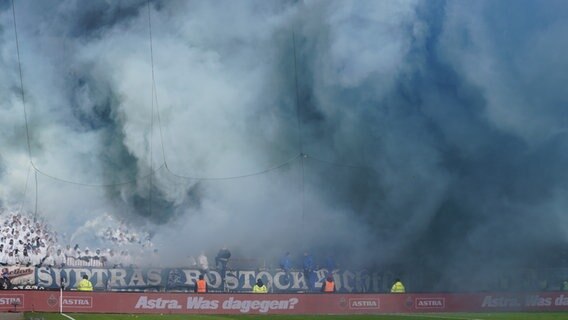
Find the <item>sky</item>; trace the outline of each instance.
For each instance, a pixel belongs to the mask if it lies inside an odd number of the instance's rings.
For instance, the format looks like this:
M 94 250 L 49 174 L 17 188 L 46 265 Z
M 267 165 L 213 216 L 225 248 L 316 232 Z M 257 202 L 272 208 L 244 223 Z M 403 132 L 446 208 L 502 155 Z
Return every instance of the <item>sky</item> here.
M 173 259 L 205 250 L 213 255 L 224 244 L 243 257 L 276 257 L 287 251 L 299 254 L 307 250 L 320 258 L 332 253 L 346 265 L 392 265 L 429 270 L 444 287 L 464 286 L 464 273 L 472 283 L 493 274 L 532 265 L 557 265 L 568 238 L 567 220 L 568 100 L 564 92 L 568 77 L 568 4 L 564 1 L 187 1 L 62 1 L 0 0 L 0 206 L 41 215 L 64 234 L 65 240 L 88 243 L 107 215 L 151 231 L 156 245 Z

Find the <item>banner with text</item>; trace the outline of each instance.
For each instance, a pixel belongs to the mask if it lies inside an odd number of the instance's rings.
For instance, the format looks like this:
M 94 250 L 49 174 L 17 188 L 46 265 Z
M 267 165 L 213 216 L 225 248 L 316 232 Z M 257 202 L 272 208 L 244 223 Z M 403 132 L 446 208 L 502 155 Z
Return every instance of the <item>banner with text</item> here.
M 195 283 L 201 272 L 195 269 L 171 268 L 160 269 L 156 268 L 141 269 L 127 268 L 74 268 L 36 268 L 35 273 L 35 283 L 39 288 L 52 289 L 59 288 L 63 282 L 65 288 L 74 288 L 84 273 L 88 276 L 96 290 L 135 291 L 192 291 Z M 227 270 L 223 278 L 218 271 L 209 271 L 206 275 L 210 291 L 217 292 L 251 292 L 257 278 L 262 279 L 272 293 L 315 292 L 320 291 L 322 284 L 328 273 L 325 269 L 313 271 L 307 278 L 302 272 L 294 271 L 288 273 L 278 270 L 257 271 L 251 270 Z M 333 276 L 338 291 L 347 293 L 354 292 L 360 293 L 371 292 L 388 292 L 394 276 L 390 273 L 361 271 L 355 272 L 348 270 L 335 270 Z
M 17 311 L 58 312 L 61 304 L 64 312 L 109 313 L 146 313 L 205 314 L 366 314 L 389 313 L 461 312 L 546 311 L 568 311 L 568 295 L 561 292 L 534 293 L 519 295 L 486 293 L 472 294 L 200 294 L 168 293 L 88 292 L 64 291 L 61 297 L 58 291 L 14 291 L 0 292 L 0 311 Z

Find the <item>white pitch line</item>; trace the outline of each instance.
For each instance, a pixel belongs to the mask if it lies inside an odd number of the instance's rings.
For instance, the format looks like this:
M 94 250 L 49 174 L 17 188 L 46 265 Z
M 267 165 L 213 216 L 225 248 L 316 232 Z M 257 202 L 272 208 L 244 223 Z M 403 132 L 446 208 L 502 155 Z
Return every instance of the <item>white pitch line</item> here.
M 77 320 L 72 317 L 63 313 L 60 314 L 66 317 L 71 320 Z

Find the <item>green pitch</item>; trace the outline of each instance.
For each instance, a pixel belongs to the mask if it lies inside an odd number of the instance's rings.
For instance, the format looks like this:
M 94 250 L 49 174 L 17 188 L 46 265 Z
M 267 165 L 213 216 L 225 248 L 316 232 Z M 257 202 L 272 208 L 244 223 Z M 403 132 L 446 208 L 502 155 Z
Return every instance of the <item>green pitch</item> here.
M 568 313 L 467 313 L 421 314 L 371 315 L 266 315 L 135 315 L 113 314 L 77 314 L 69 313 L 67 317 L 59 314 L 49 313 L 25 313 L 24 320 L 69 320 L 73 319 L 78 320 L 226 320 L 230 319 L 245 320 L 254 320 L 258 319 L 263 320 L 269 319 L 282 320 L 352 320 L 432 320 L 436 319 L 445 320 L 560 320 L 564 319 L 568 320 Z

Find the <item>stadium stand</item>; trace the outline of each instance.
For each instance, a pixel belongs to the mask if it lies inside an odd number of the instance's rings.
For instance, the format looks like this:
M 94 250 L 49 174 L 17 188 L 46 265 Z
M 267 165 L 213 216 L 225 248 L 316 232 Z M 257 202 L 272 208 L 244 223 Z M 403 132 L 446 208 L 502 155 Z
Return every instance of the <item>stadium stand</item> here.
M 66 267 L 122 267 L 135 266 L 146 257 L 156 254 L 148 232 L 131 230 L 124 222 L 115 224 L 119 227 L 114 229 L 110 227 L 106 228 L 98 235 L 103 242 L 110 245 L 106 248 L 97 248 L 93 250 L 87 247 L 81 248 L 80 244 L 62 246 L 57 232 L 43 219 L 26 213 L 21 213 L 6 209 L 0 209 L 0 266 L 9 266 Z M 136 255 L 132 255 L 126 248 L 116 252 L 115 248 L 122 248 L 126 246 L 138 249 Z

